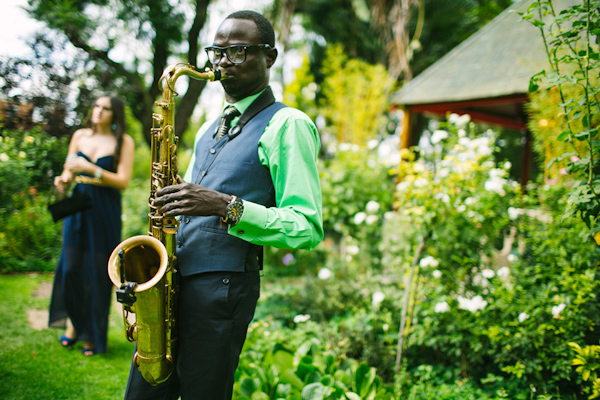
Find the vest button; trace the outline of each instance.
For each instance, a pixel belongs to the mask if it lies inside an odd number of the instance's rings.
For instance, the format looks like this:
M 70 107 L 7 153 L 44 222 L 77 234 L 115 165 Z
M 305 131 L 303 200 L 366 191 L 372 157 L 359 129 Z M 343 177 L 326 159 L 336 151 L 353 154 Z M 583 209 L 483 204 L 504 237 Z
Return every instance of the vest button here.
M 184 220 L 184 221 L 187 225 L 190 221 L 190 218 L 188 217 L 187 216 Z
M 229 278 L 223 278 L 222 282 L 224 285 L 228 285 L 230 281 Z
M 213 148 L 212 148 L 209 150 L 211 154 L 215 154 L 216 150 Z
M 181 241 L 177 241 L 177 247 L 182 247 L 182 245 Z
M 240 235 L 244 235 L 245 233 L 245 231 L 241 229 L 237 231 L 237 234 Z

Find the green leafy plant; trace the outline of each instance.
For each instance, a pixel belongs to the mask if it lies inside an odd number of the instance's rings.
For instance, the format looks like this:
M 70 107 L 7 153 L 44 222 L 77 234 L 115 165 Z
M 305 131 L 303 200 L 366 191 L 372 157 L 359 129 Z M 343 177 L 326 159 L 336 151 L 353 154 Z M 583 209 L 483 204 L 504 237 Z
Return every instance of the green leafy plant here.
M 596 0 L 583 0 L 578 4 L 558 12 L 552 1 L 536 0 L 525 13 L 520 13 L 522 18 L 540 29 L 551 69 L 541 71 L 531 78 L 530 91 L 539 90 L 541 84 L 559 89 L 560 105 L 563 111 L 566 129 L 556 136 L 556 140 L 571 144 L 571 151 L 558 156 L 556 160 L 560 161 L 567 160 L 568 170 L 576 180 L 570 191 L 568 212 L 581 217 L 588 227 L 592 236 L 600 232 L 600 227 L 597 223 L 597 218 L 600 211 L 600 147 L 598 126 L 600 119 L 600 80 L 597 72 L 600 68 L 599 48 L 596 37 L 600 32 L 600 2 Z
M 379 400 L 393 400 L 393 390 L 384 386 L 381 379 L 377 376 L 375 368 L 338 354 L 332 350 L 323 350 L 324 346 L 316 333 L 316 326 L 308 324 L 306 329 L 275 331 L 265 321 L 252 324 L 236 375 L 236 382 L 234 386 L 234 397 L 238 399 L 271 399 L 328 400 L 340 399 L 356 400 L 360 399 Z

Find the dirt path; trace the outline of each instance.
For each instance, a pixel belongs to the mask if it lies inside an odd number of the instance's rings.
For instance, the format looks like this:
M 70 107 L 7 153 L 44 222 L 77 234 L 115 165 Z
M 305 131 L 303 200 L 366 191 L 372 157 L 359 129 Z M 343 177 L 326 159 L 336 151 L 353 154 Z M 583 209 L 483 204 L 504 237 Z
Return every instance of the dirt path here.
M 48 310 L 27 310 L 28 320 L 30 327 L 36 330 L 40 330 L 44 329 L 48 327 Z M 51 296 L 52 290 L 52 282 L 42 282 L 34 293 L 33 296 L 37 298 L 47 298 Z
M 29 326 L 36 330 L 40 330 L 48 328 L 48 324 L 49 314 L 48 310 L 27 310 Z M 53 281 L 42 282 L 38 287 L 33 294 L 33 297 L 38 298 L 50 298 L 52 293 Z M 116 301 L 116 298 L 113 293 L 112 306 L 116 309 L 118 314 L 121 315 L 122 311 L 122 305 Z

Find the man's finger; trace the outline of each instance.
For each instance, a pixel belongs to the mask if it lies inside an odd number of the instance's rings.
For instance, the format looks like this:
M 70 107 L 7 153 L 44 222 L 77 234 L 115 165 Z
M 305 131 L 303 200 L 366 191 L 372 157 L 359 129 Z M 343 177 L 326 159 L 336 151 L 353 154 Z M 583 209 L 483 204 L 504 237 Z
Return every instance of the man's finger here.
M 183 185 L 182 184 L 178 184 L 176 185 L 172 185 L 164 187 L 156 191 L 157 196 L 164 196 L 162 195 L 173 193 L 178 191 L 182 189 Z

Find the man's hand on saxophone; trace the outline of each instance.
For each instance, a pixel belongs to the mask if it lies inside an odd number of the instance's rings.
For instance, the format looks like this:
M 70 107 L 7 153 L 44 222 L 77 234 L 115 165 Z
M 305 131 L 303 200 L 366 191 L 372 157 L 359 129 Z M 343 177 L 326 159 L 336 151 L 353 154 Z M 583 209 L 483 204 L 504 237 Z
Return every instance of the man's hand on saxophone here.
M 179 184 L 165 187 L 157 191 L 156 198 L 153 202 L 154 206 L 159 207 L 159 213 L 169 217 L 181 215 L 198 216 L 214 216 L 225 217 L 227 206 L 232 196 L 195 184 L 186 183 L 178 176 Z

